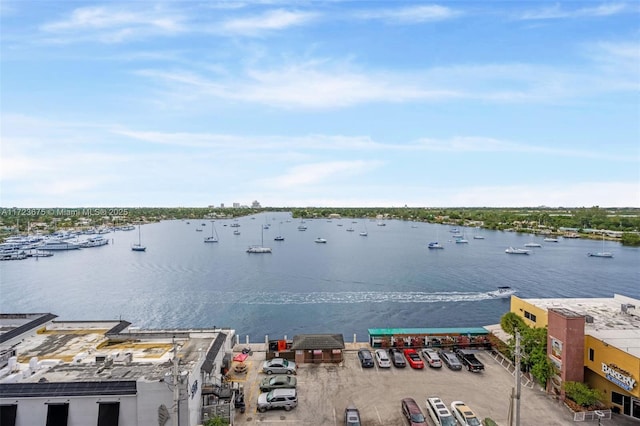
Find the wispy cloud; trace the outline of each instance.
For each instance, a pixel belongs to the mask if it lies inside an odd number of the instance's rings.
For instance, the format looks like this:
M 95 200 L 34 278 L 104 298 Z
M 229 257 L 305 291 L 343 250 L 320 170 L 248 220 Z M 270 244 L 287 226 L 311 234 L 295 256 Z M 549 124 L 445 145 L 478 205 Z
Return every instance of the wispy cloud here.
M 557 19 L 576 18 L 605 17 L 628 12 L 634 10 L 630 6 L 624 3 L 606 3 L 594 7 L 571 9 L 564 8 L 561 4 L 526 11 L 519 15 L 517 19 L 526 20 L 542 20 Z
M 230 35 L 257 36 L 266 32 L 285 29 L 290 27 L 303 25 L 316 18 L 319 14 L 312 12 L 308 12 L 292 11 L 281 9 L 267 11 L 259 15 L 229 19 L 218 24 L 216 24 L 214 32 Z
M 132 39 L 154 35 L 171 35 L 185 31 L 184 18 L 179 13 L 159 8 L 138 10 L 133 8 L 126 8 L 114 6 L 86 7 L 74 9 L 67 18 L 42 25 L 39 29 L 52 36 L 51 40 L 59 42 L 86 41 L 97 41 L 105 43 L 118 43 Z
M 418 6 L 378 9 L 373 9 L 357 13 L 356 17 L 360 19 L 373 20 L 379 20 L 395 24 L 416 24 L 425 22 L 440 21 L 454 18 L 460 15 L 460 12 L 447 7 L 436 5 L 418 5 Z
M 294 187 L 302 187 L 324 183 L 328 181 L 334 182 L 343 181 L 345 178 L 370 172 L 381 165 L 382 161 L 370 161 L 357 160 L 353 161 L 333 161 L 310 164 L 306 164 L 295 166 L 290 169 L 283 175 L 272 178 L 266 179 L 265 184 L 271 186 L 282 189 L 286 189 Z

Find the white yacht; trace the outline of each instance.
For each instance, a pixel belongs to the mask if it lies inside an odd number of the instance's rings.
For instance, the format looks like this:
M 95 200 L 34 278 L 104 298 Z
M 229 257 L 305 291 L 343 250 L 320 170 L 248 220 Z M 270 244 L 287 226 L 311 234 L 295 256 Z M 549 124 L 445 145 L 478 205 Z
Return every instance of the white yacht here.
M 444 247 L 437 242 L 431 242 L 428 244 L 428 248 L 431 249 L 444 249 Z
M 105 238 L 101 235 L 97 235 L 97 236 L 89 238 L 86 240 L 79 243 L 80 247 L 84 248 L 97 247 L 107 245 L 109 242 L 109 240 Z
M 50 251 L 51 250 L 69 250 L 80 249 L 81 247 L 79 243 L 64 240 L 56 239 L 50 239 L 43 242 L 37 249 Z
M 529 250 L 510 247 L 504 251 L 506 252 L 504 253 L 511 254 L 520 254 L 527 255 L 529 254 Z
M 323 238 L 318 237 L 318 238 L 315 239 L 315 242 L 318 243 L 327 243 L 327 240 Z

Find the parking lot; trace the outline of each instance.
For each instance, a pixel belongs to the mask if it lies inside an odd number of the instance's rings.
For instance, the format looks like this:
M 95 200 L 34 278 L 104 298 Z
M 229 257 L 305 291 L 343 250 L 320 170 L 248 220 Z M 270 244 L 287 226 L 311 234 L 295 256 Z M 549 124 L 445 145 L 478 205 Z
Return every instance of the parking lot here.
M 267 375 L 260 371 L 266 352 L 254 350 L 247 362 L 248 368 L 246 373 L 233 376 L 233 380 L 241 383 L 245 389 L 246 411 L 242 414 L 237 410 L 236 425 L 261 424 L 266 425 L 285 424 L 308 425 L 344 425 L 344 410 L 350 403 L 359 409 L 364 425 L 408 425 L 401 412 L 400 403 L 402 398 L 411 397 L 416 400 L 427 417 L 425 401 L 428 396 L 438 396 L 448 405 L 455 400 L 464 401 L 476 414 L 480 420 L 490 417 L 500 425 L 507 425 L 511 390 L 514 385 L 514 378 L 487 353 L 480 351 L 477 356 L 486 365 L 483 373 L 472 373 L 465 370 L 453 371 L 444 366 L 439 369 L 414 370 L 408 366 L 404 369 L 394 368 L 361 368 L 357 353 L 358 347 L 369 347 L 365 344 L 349 344 L 344 353 L 344 362 L 340 364 L 303 364 L 298 367 L 298 407 L 288 412 L 280 409 L 259 413 L 256 409 L 256 403 L 259 393 L 258 382 Z M 521 404 L 521 425 L 574 425 L 573 416 L 565 406 L 539 390 L 522 387 Z M 602 425 L 620 424 L 613 420 L 603 420 Z M 434 425 L 428 417 L 428 425 Z

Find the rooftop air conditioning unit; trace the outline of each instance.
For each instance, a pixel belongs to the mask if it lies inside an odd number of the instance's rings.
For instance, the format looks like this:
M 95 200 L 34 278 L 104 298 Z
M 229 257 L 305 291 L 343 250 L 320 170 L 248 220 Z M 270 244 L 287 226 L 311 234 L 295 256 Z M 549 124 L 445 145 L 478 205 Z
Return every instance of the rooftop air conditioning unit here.
M 631 304 L 622 304 L 621 307 L 621 312 L 626 314 L 635 315 L 635 305 Z
M 593 324 L 594 322 L 594 317 L 590 315 L 585 315 L 585 322 L 589 324 Z

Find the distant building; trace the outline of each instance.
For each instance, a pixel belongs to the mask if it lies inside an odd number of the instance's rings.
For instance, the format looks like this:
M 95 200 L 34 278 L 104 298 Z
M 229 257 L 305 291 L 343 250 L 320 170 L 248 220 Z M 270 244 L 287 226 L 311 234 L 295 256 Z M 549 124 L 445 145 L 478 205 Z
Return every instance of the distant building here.
M 0 417 L 3 426 L 56 425 L 97 425 L 140 426 L 174 425 L 193 426 L 202 424 L 206 412 L 228 412 L 229 421 L 233 425 L 233 402 L 214 397 L 211 390 L 221 383 L 221 372 L 231 355 L 234 329 L 144 330 L 133 327 L 126 321 L 56 321 L 57 316 L 50 314 L 0 314 Z M 223 403 L 213 408 L 213 400 Z
M 511 297 L 511 311 L 523 318 L 526 324 L 533 327 L 548 327 L 547 355 L 556 366 L 558 373 L 551 381 L 551 391 L 563 394 L 562 384 L 567 381 L 585 382 L 592 388 L 600 390 L 605 397 L 604 403 L 614 411 L 640 420 L 640 387 L 637 382 L 640 378 L 640 300 L 616 294 L 613 298 L 521 299 L 515 296 Z
M 225 208 L 225 207 L 224 203 L 221 203 L 220 206 L 220 208 Z
M 256 200 L 255 199 L 252 203 L 251 208 L 256 209 L 260 209 L 261 207 L 260 203 Z
M 240 203 L 235 202 L 234 204 L 233 202 L 233 208 L 240 208 Z

